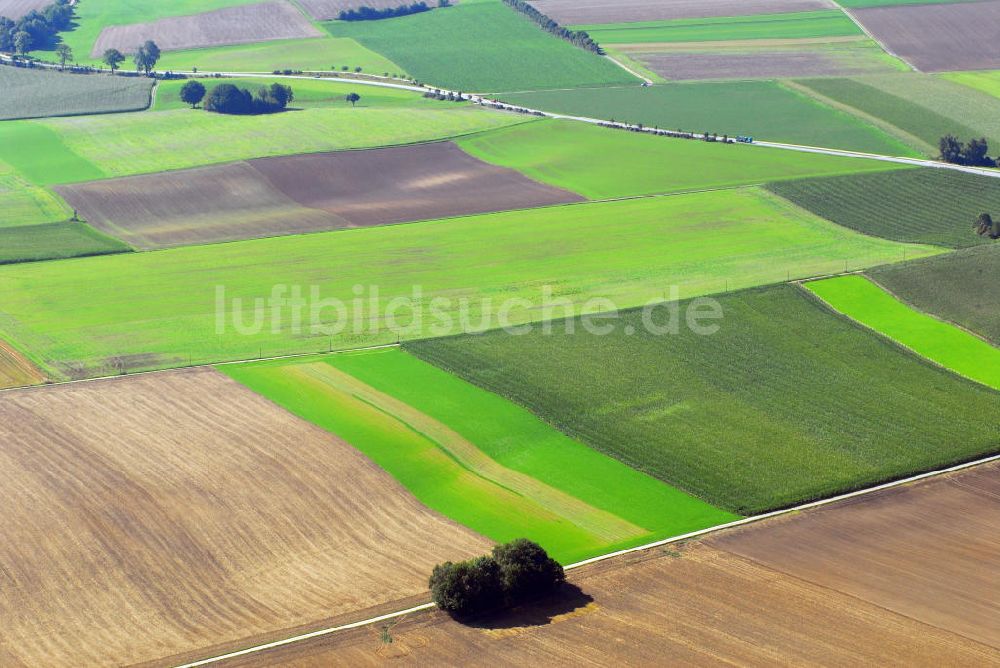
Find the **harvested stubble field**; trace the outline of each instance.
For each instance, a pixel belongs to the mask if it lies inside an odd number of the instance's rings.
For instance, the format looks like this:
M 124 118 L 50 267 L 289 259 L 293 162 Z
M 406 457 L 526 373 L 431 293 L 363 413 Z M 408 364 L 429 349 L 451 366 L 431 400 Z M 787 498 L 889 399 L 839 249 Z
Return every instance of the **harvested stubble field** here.
M 668 286 L 679 285 L 686 297 L 828 273 L 901 260 L 904 247 L 837 227 L 756 188 L 596 203 L 587 203 L 403 225 L 377 227 L 191 247 L 62 262 L 0 266 L 0 331 L 56 376 L 86 376 L 183 364 L 348 348 L 444 333 L 489 328 L 503 312 L 512 324 L 540 320 L 544 286 L 551 286 L 553 298 L 569 300 L 580 307 L 596 296 L 615 300 L 620 307 L 638 306 L 662 298 Z M 294 308 L 284 309 L 274 327 L 264 305 L 277 285 L 300 289 L 312 306 L 296 320 Z M 378 286 L 379 301 L 373 310 L 368 301 L 347 314 L 323 305 L 334 299 L 352 305 L 358 286 Z M 387 326 L 389 300 L 399 297 L 414 299 L 415 308 L 396 312 L 396 328 Z M 936 253 L 936 248 L 907 246 L 908 257 Z M 221 306 L 218 285 L 226 288 Z M 220 314 L 225 332 L 218 332 Z
M 269 2 L 225 8 L 187 16 L 164 18 L 152 22 L 104 28 L 90 52 L 91 58 L 100 58 L 106 49 L 115 48 L 126 54 L 132 53 L 146 40 L 153 40 L 164 51 L 253 43 L 271 40 L 317 37 L 324 35 L 299 10 L 284 0 L 273 0 Z
M 563 25 L 614 23 L 709 17 L 724 17 L 811 11 L 834 8 L 830 0 L 534 0 L 530 3 L 539 10 Z
M 5 342 L 0 339 L 0 389 L 39 384 L 45 381 L 44 375 L 22 355 Z
M 131 664 L 323 620 L 425 592 L 427 572 L 439 561 L 482 553 L 488 541 L 427 510 L 384 472 L 344 442 L 286 412 L 215 371 L 201 370 L 6 393 L 0 406 L 0 469 L 3 485 L 0 609 L 0 656 L 5 664 L 60 666 Z
M 958 324 L 988 339 L 995 345 L 1000 346 L 1000 292 L 996 288 L 996 278 L 1000 270 L 1000 245 L 996 242 L 990 245 L 941 256 L 933 261 L 917 261 L 896 267 L 885 267 L 869 273 L 873 279 L 906 302 L 921 310 Z
M 27 68 L 0 66 L 0 88 L 5 92 L 0 98 L 0 120 L 54 116 L 65 116 L 141 110 L 149 107 L 151 99 L 152 80 L 145 78 L 116 76 L 71 74 L 38 68 Z
M 620 558 L 572 571 L 563 595 L 478 624 L 460 625 L 437 611 L 410 616 L 389 627 L 392 644 L 387 646 L 375 626 L 352 630 L 220 663 L 225 668 L 320 668 L 335 664 L 386 665 L 392 660 L 421 665 L 454 664 L 513 665 L 545 663 L 552 665 L 697 665 L 1000 665 L 1000 637 L 993 622 L 1000 613 L 997 576 L 1000 571 L 1000 544 L 995 527 L 1000 520 L 1000 467 L 990 465 L 938 479 L 723 533 L 708 539 Z
M 516 401 L 568 434 L 632 466 L 724 508 L 748 515 L 853 489 L 998 450 L 1000 427 L 992 417 L 1000 407 L 1000 394 L 937 368 L 838 316 L 795 287 L 783 286 L 716 297 L 724 313 L 714 334 L 704 335 L 683 325 L 666 335 L 647 329 L 642 311 L 628 311 L 611 321 L 612 333 L 598 337 L 557 325 L 549 335 L 537 328 L 529 335 L 513 336 L 502 331 L 408 343 L 406 349 L 476 384 Z M 671 311 L 663 305 L 649 319 L 664 327 Z
M 93 226 L 143 249 L 370 226 L 575 202 L 584 199 L 573 193 L 534 182 L 515 171 L 490 165 L 471 157 L 449 141 L 412 146 L 258 159 L 247 162 L 57 187 L 57 191 Z
M 778 182 L 766 186 L 770 191 L 828 220 L 863 233 L 903 242 L 923 243 L 958 248 L 991 243 L 988 238 L 978 236 L 973 229 L 977 216 L 984 211 L 1000 212 L 1000 179 L 939 168 L 918 168 L 884 172 Z
M 24 15 L 36 10 L 40 11 L 46 6 L 50 4 L 50 0 L 0 0 L 0 16 L 15 20 L 15 21 Z
M 367 7 L 377 9 L 386 9 L 395 8 L 412 3 L 408 0 L 299 0 L 298 3 L 314 18 L 318 20 L 330 20 L 337 19 L 342 11 Z M 429 7 L 436 7 L 437 2 L 427 2 Z M 457 4 L 460 0 L 452 0 L 452 4 Z
M 219 367 L 224 372 L 292 412 L 333 432 L 374 460 L 429 507 L 500 543 L 525 536 L 541 544 L 553 557 L 567 563 L 622 548 L 727 522 L 737 518 L 568 438 L 518 406 L 397 349 Z
M 956 70 L 992 69 L 1000 67 L 1000 43 L 998 43 L 996 26 L 1000 23 L 1000 0 L 877 7 L 857 9 L 853 13 L 868 30 L 890 50 L 922 71 L 929 72 Z

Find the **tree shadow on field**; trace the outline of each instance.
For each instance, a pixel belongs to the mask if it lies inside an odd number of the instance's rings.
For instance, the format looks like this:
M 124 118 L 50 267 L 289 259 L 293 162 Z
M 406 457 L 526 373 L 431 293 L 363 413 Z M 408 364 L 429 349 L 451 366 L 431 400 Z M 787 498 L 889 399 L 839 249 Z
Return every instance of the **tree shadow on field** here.
M 586 607 L 595 600 L 572 583 L 563 583 L 558 591 L 541 599 L 510 609 L 487 614 L 464 622 L 466 626 L 486 630 L 495 630 L 548 625 L 558 616 L 568 614 Z

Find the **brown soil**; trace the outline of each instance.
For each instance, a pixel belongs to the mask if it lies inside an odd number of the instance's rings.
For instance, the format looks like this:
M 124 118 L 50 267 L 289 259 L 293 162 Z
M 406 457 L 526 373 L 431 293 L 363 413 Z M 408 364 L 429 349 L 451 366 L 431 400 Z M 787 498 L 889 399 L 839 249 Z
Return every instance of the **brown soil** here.
M 376 9 L 387 9 L 412 4 L 412 0 L 299 0 L 299 4 L 312 16 L 318 20 L 330 20 L 337 19 L 341 11 L 363 7 L 370 7 Z M 437 6 L 436 0 L 427 0 L 428 6 L 433 8 Z M 452 0 L 452 4 L 458 4 L 459 0 Z
M 62 186 L 56 190 L 94 226 L 141 249 L 377 225 L 582 201 L 578 195 L 535 182 L 515 171 L 490 165 L 471 157 L 452 143 L 433 143 L 413 146 L 259 159 L 220 166 Z
M 563 25 L 631 22 L 686 18 L 737 16 L 819 10 L 834 7 L 829 0 L 532 0 L 531 5 Z
M 293 416 L 215 371 L 195 370 L 8 392 L 0 403 L 0 497 L 4 510 L 0 518 L 0 664 L 48 666 L 119 665 L 151 660 L 299 626 L 423 593 L 430 568 L 441 560 L 463 558 L 489 550 L 489 542 L 427 510 L 380 468 L 332 435 Z
M 166 18 L 151 22 L 121 26 L 110 26 L 103 29 L 90 54 L 92 58 L 99 58 L 107 48 L 116 48 L 127 54 L 132 53 L 146 40 L 154 40 L 163 51 L 241 44 L 283 39 L 318 37 L 324 34 L 309 22 L 301 12 L 286 1 L 271 1 L 258 4 L 232 7 L 188 16 Z
M 1000 67 L 1000 0 L 962 3 L 892 6 L 853 10 L 859 21 L 892 51 L 922 71 L 930 72 L 959 70 L 991 69 Z
M 634 53 L 633 57 L 642 61 L 652 70 L 667 79 L 678 80 L 739 79 L 827 76 L 847 76 L 871 73 L 879 68 L 866 60 L 846 59 L 833 50 L 803 50 L 749 51 L 742 53 L 727 52 L 713 53 L 696 52 L 682 53 Z
M 992 465 L 923 483 L 730 531 L 702 541 L 636 554 L 578 569 L 563 596 L 511 615 L 470 626 L 459 625 L 438 612 L 413 615 L 389 629 L 394 642 L 385 645 L 378 627 L 349 631 L 220 664 L 227 666 L 283 666 L 372 665 L 392 659 L 407 665 L 712 665 L 1000 665 L 1000 645 L 995 621 L 1000 615 L 1000 465 Z
M 0 339 L 0 389 L 39 384 L 45 381 L 45 376 L 26 358 L 4 341 Z
M 6 17 L 13 20 L 17 20 L 26 14 L 34 10 L 41 10 L 48 5 L 51 4 L 51 0 L 0 0 L 0 16 Z

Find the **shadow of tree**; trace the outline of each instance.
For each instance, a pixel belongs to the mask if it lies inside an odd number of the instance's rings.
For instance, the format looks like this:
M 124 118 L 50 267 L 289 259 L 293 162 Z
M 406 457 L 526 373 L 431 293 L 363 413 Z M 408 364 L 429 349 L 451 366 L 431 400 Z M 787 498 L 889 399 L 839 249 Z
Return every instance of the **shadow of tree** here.
M 467 626 L 485 630 L 493 630 L 548 625 L 557 616 L 567 614 L 583 608 L 595 600 L 572 583 L 563 583 L 558 591 L 538 600 L 506 610 L 501 610 L 468 620 L 458 620 Z

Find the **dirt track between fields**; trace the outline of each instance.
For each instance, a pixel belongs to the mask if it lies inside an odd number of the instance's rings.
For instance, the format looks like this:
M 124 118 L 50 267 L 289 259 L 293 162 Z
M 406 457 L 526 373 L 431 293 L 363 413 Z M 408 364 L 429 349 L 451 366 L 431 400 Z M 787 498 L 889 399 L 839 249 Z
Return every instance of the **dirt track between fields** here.
M 632 22 L 687 18 L 720 17 L 822 10 L 832 8 L 833 4 L 828 0 L 532 0 L 531 5 L 563 25 Z
M 0 664 L 43 666 L 120 665 L 160 659 L 196 649 L 311 623 L 423 593 L 432 564 L 487 551 L 487 541 L 428 510 L 378 467 L 339 439 L 289 414 L 213 370 L 205 369 L 7 392 L 0 403 L 0 497 L 4 508 L 0 521 Z

